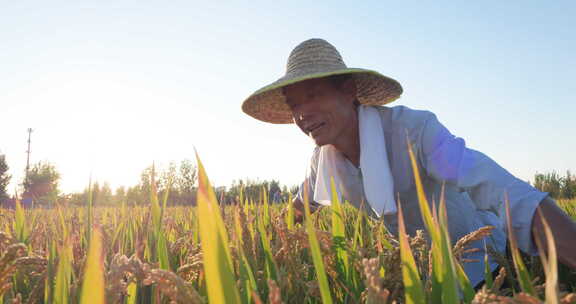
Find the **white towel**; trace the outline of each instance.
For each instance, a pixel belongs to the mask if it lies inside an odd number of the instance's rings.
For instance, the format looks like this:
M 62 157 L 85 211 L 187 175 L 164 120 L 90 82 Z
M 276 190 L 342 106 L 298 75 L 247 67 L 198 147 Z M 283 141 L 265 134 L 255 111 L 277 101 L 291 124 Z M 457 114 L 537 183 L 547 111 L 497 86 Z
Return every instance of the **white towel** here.
M 394 186 L 386 151 L 385 140 L 379 111 L 375 107 L 360 105 L 358 109 L 359 132 L 360 142 L 360 169 L 362 173 L 364 193 L 367 200 L 378 216 L 389 214 L 395 214 L 397 210 L 393 192 Z M 347 175 L 344 156 L 331 145 L 323 145 L 320 150 L 314 193 L 314 199 L 317 203 L 328 205 L 331 200 L 330 176 L 334 177 L 336 187 L 339 197 L 343 197 L 340 187 L 345 184 L 342 179 Z

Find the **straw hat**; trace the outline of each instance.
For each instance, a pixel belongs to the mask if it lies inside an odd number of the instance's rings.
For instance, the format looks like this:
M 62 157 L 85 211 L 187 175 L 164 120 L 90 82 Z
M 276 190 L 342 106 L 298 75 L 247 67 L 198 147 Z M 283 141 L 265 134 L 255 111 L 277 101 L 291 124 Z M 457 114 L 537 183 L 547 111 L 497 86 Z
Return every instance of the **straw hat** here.
M 402 94 L 402 87 L 396 80 L 382 75 L 375 71 L 357 68 L 348 68 L 336 48 L 326 41 L 321 39 L 311 39 L 303 42 L 294 48 L 288 59 L 286 74 L 281 78 L 255 92 L 243 102 L 242 109 L 245 113 L 261 121 L 279 124 L 292 123 L 292 114 L 286 102 L 282 90 L 284 86 L 305 80 L 343 74 L 350 74 L 356 82 L 358 100 L 361 104 L 374 105 L 381 105 L 389 103 L 397 99 Z

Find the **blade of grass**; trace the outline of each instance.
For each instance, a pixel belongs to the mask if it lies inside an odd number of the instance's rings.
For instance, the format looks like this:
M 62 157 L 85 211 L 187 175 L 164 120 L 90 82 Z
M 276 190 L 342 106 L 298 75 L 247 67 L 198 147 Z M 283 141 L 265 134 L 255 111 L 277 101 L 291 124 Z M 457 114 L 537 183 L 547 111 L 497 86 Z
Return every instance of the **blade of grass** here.
M 294 228 L 294 208 L 292 199 L 292 195 L 293 194 L 289 193 L 287 210 L 286 219 L 287 225 L 287 227 L 291 232 Z
M 54 287 L 53 280 L 58 277 L 55 273 L 55 264 L 57 252 L 56 251 L 56 243 L 55 239 L 47 240 L 48 244 L 47 243 L 48 253 L 48 257 L 45 281 L 44 287 L 44 303 L 49 303 L 53 302 L 54 291 Z
M 265 226 L 265 216 L 262 216 L 257 219 L 258 230 L 261 238 L 261 242 L 265 257 L 265 266 L 267 278 L 272 280 L 277 281 L 277 268 L 273 256 L 271 249 L 270 243 Z
M 17 240 L 20 242 L 27 244 L 28 240 L 29 232 L 28 227 L 26 224 L 26 216 L 24 208 L 22 207 L 19 199 L 16 199 L 15 206 L 15 228 Z
M 463 268 L 457 261 L 455 264 L 457 278 L 461 288 L 463 290 L 465 303 L 471 303 L 475 296 L 475 291 L 472 285 Z
M 337 262 L 338 267 L 343 274 L 346 282 L 350 282 L 350 271 L 349 267 L 348 254 L 345 247 L 346 242 L 345 227 L 343 217 L 343 212 L 338 195 L 333 177 L 331 177 L 331 192 L 332 200 L 331 204 L 332 210 L 332 232 L 333 242 L 335 246 L 336 250 Z
M 398 208 L 398 221 L 399 233 L 402 274 L 404 286 L 405 298 L 405 302 L 409 304 L 414 303 L 425 303 L 426 301 L 424 290 L 422 284 L 409 243 L 407 238 L 401 205 L 399 203 Z
M 356 251 L 359 245 L 360 247 L 364 247 L 362 235 L 362 222 L 364 213 L 363 210 L 364 202 L 362 201 L 359 208 L 356 210 L 357 214 L 357 217 L 354 226 L 354 234 L 352 251 Z
M 88 199 L 86 207 L 86 224 L 87 222 L 85 233 L 85 247 L 83 248 L 87 248 L 91 237 L 92 236 L 93 218 L 93 192 L 92 179 L 91 174 L 89 178 L 88 193 Z
M 427 198 L 424 192 L 420 177 L 420 175 L 415 156 L 408 138 L 407 139 L 407 144 L 417 191 L 418 201 L 421 214 L 423 221 L 432 241 L 432 274 L 432 302 L 437 303 L 441 303 L 445 300 L 443 298 L 446 293 L 443 290 L 444 275 L 446 270 L 443 266 L 442 243 L 438 226 L 431 214 Z
M 261 196 L 263 204 L 263 217 L 262 217 L 264 221 L 264 228 L 268 228 L 270 224 L 270 215 L 268 199 L 268 192 L 265 186 L 261 186 Z
M 84 273 L 80 304 L 101 304 L 105 303 L 104 267 L 103 262 L 101 233 L 99 228 L 94 228 L 89 247 Z
M 163 208 L 161 208 L 159 203 L 155 176 L 155 166 L 153 162 L 150 178 L 150 200 L 151 204 L 150 206 L 154 229 L 153 240 L 149 240 L 155 243 L 156 255 L 156 259 L 161 269 L 171 270 L 170 260 L 169 259 L 167 242 L 165 233 L 162 230 L 163 213 L 167 202 L 170 186 L 168 186 L 164 193 L 163 202 Z
M 541 220 L 547 240 L 547 246 L 542 245 L 539 238 L 533 238 L 536 242 L 542 262 L 546 276 L 545 291 L 545 300 L 547 304 L 560 303 L 560 299 L 558 283 L 558 275 L 557 254 L 555 245 L 555 241 L 548 223 L 541 211 L 538 207 L 537 213 Z M 547 257 L 544 251 L 546 246 L 548 250 Z
M 464 299 L 465 303 L 471 303 L 475 293 L 463 269 L 457 267 L 456 264 L 452 249 L 452 244 L 450 238 L 448 226 L 447 212 L 444 195 L 444 184 L 442 187 L 439 210 L 439 225 L 441 242 L 442 258 L 444 271 L 442 285 L 443 303 L 459 303 L 458 284 L 459 282 L 464 292 Z
M 241 303 L 239 293 L 237 288 L 233 270 L 233 266 L 228 246 L 229 245 L 227 234 L 213 188 L 211 186 L 202 163 L 196 152 L 199 188 L 198 186 L 197 203 L 200 235 L 203 254 L 203 263 L 206 279 L 208 298 L 211 303 Z
M 128 285 L 127 290 L 127 297 L 126 304 L 136 304 L 137 302 L 138 287 L 136 283 L 134 282 L 132 282 Z
M 250 265 L 245 255 L 243 248 L 243 231 L 242 226 L 240 222 L 240 207 L 235 205 L 235 211 L 234 216 L 237 243 L 237 247 L 241 258 L 240 269 L 240 279 L 242 280 L 244 288 L 244 292 L 243 303 L 251 303 L 252 295 L 253 292 L 258 294 L 257 284 Z
M 489 263 L 489 259 L 488 252 L 486 246 L 485 239 L 484 241 L 484 253 L 485 251 L 484 260 L 485 265 L 484 274 L 485 284 L 488 290 L 491 290 L 493 286 L 493 278 Z
M 513 231 L 512 218 L 510 212 L 510 208 L 507 193 L 505 193 L 505 206 L 508 235 L 510 247 L 512 254 L 514 265 L 515 270 L 517 275 L 520 286 L 523 292 L 527 293 L 532 296 L 537 297 L 537 295 L 531 281 L 530 275 L 523 261 L 519 251 L 515 235 Z
M 156 232 L 160 232 L 159 231 L 161 227 L 162 216 L 158 198 L 157 193 L 155 177 L 155 166 L 153 162 L 150 178 L 150 200 L 151 206 L 150 204 L 152 218 L 154 227 Z
M 320 247 L 316 235 L 316 233 L 311 216 L 307 190 L 309 186 L 305 185 L 304 190 L 304 196 L 305 218 L 306 227 L 309 241 L 311 254 L 316 272 L 323 304 L 332 304 L 332 298 L 330 292 L 328 281 L 325 270 L 322 258 Z
M 66 240 L 63 246 L 59 250 L 59 260 L 57 268 L 54 292 L 54 303 L 63 304 L 69 303 L 72 272 L 72 246 L 70 240 Z

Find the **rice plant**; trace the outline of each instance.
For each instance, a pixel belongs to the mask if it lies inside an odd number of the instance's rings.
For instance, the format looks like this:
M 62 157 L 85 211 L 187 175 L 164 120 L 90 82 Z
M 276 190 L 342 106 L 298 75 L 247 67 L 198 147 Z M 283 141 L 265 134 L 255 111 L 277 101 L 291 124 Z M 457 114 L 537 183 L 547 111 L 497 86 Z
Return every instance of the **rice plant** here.
M 198 205 L 171 207 L 168 190 L 159 200 L 152 176 L 149 206 L 133 206 L 123 203 L 118 207 L 95 207 L 89 200 L 84 207 L 57 206 L 52 209 L 0 209 L 0 303 L 346 303 L 575 303 L 574 281 L 566 280 L 576 274 L 557 265 L 553 239 L 549 237 L 546 246 L 542 246 L 541 258 L 528 258 L 520 253 L 511 237 L 512 259 L 490 252 L 496 260 L 506 266 L 495 276 L 486 268 L 486 284 L 478 290 L 473 289 L 463 270 L 464 261 L 460 258 L 469 243 L 489 236 L 492 227 L 484 227 L 458 240 L 449 240 L 446 211 L 441 199 L 439 207 L 430 209 L 421 186 L 415 160 L 413 173 L 418 185 L 421 213 L 427 230 L 411 235 L 405 233 L 403 215 L 406 211 L 399 208 L 400 231 L 398 238 L 388 233 L 383 222 L 370 217 L 363 211 L 342 200 L 333 189 L 332 205 L 312 214 L 306 201 L 304 223 L 296 223 L 291 199 L 281 204 L 272 204 L 263 190 L 258 201 L 240 195 L 237 205 L 220 205 L 202 164 L 198 159 L 199 176 Z M 558 202 L 571 216 L 575 216 L 574 201 Z M 513 283 L 503 287 L 508 280 Z

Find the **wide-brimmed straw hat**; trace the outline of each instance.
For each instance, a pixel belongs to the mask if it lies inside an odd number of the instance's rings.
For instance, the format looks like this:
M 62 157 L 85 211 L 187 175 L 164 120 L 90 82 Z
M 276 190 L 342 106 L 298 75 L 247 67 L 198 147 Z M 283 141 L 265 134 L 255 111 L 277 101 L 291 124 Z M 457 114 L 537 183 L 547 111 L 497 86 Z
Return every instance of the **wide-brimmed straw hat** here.
M 282 90 L 284 86 L 305 80 L 343 74 L 350 74 L 355 81 L 357 90 L 357 99 L 361 104 L 374 105 L 381 105 L 389 103 L 397 99 L 402 93 L 402 87 L 398 82 L 375 71 L 357 68 L 348 68 L 336 48 L 325 40 L 319 39 L 311 39 L 303 42 L 294 48 L 288 59 L 286 74 L 281 78 L 255 92 L 243 102 L 242 109 L 245 113 L 261 121 L 279 124 L 292 123 L 292 114 L 286 102 Z

